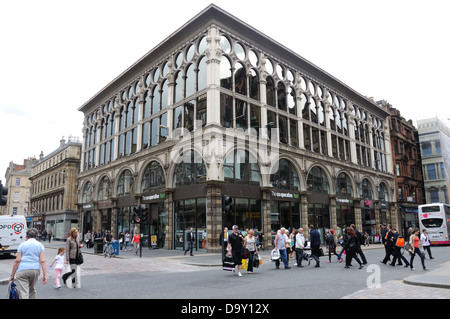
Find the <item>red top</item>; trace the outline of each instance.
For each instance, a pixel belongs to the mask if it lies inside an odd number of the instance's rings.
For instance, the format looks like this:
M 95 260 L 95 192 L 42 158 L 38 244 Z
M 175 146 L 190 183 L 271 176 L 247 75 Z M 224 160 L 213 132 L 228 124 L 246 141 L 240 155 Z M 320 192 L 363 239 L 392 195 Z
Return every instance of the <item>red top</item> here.
M 414 246 L 415 248 L 419 248 L 419 237 L 417 236 L 415 236 L 414 241 Z

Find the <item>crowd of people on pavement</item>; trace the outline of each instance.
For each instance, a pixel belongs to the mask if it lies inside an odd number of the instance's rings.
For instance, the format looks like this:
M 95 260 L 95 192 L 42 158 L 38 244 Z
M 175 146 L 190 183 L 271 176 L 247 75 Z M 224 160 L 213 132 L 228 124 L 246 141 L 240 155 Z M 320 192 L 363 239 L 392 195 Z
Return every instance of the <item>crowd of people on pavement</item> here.
M 294 258 L 295 262 L 293 266 L 303 268 L 302 262 L 307 261 L 309 266 L 311 261 L 315 261 L 314 267 L 320 268 L 320 256 L 324 255 L 321 246 L 321 236 L 314 226 L 309 225 L 309 240 L 305 238 L 303 228 L 289 230 L 283 227 L 277 232 L 273 244 L 274 248 L 271 257 L 276 269 L 280 269 L 281 261 L 286 269 L 290 269 L 290 259 Z M 425 265 L 425 250 L 429 255 L 429 259 L 434 259 L 431 254 L 430 241 L 425 229 L 421 235 L 418 229 L 409 229 L 407 238 L 403 238 L 391 225 L 381 224 L 381 231 L 382 244 L 385 249 L 385 258 L 380 262 L 387 265 L 388 261 L 391 266 L 402 265 L 414 270 L 413 262 L 417 254 L 420 259 L 424 270 L 429 270 Z M 345 257 L 345 269 L 350 269 L 354 259 L 361 269 L 368 263 L 361 246 L 367 244 L 367 236 L 362 235 L 356 228 L 354 224 L 344 229 L 343 234 L 338 239 L 336 244 L 334 230 L 330 228 L 324 239 L 328 255 L 326 263 L 332 263 L 332 256 L 337 257 L 337 262 L 342 263 Z M 228 235 L 228 230 L 226 226 L 220 238 L 220 243 L 223 247 L 223 261 L 228 257 L 235 265 L 234 273 L 240 276 L 243 262 L 252 266 L 252 261 L 258 253 L 253 231 L 247 232 L 247 236 L 239 231 L 238 225 L 234 225 L 232 233 Z M 246 268 L 249 274 L 253 273 L 253 267 Z M 342 246 L 339 252 L 338 245 Z M 419 247 L 423 246 L 423 252 Z

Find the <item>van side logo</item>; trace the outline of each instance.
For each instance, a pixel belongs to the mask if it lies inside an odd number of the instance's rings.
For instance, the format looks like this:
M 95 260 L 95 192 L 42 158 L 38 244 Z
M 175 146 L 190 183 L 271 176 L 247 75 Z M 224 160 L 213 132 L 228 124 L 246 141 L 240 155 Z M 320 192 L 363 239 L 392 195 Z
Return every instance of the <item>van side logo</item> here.
M 25 228 L 24 225 L 25 224 L 19 223 L 15 223 L 12 226 L 13 231 L 14 229 L 14 233 L 18 235 L 22 233 L 23 229 Z

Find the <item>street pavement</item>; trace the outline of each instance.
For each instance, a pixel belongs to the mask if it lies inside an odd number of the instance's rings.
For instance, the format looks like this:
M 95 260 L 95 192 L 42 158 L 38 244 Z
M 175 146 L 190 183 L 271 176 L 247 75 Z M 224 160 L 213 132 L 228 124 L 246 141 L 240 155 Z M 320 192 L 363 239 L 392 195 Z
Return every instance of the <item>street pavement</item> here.
M 82 267 L 82 281 L 86 281 L 93 276 L 103 276 L 133 273 L 151 273 L 160 274 L 189 273 L 200 272 L 206 269 L 221 269 L 221 257 L 219 253 L 194 252 L 194 256 L 184 255 L 182 250 L 150 249 L 143 247 L 142 252 L 142 258 L 136 255 L 131 251 L 119 251 L 119 254 L 110 260 L 98 254 L 94 254 L 94 249 L 82 248 L 85 258 L 85 263 Z M 429 271 L 423 271 L 420 264 L 420 258 L 416 257 L 415 261 L 416 271 L 411 271 L 411 275 L 406 277 L 402 280 L 390 280 L 383 282 L 377 287 L 367 287 L 343 297 L 345 299 L 388 299 L 409 298 L 432 299 L 450 299 L 450 261 L 442 260 L 437 264 L 433 264 Z M 0 284 L 6 285 L 14 261 L 13 257 L 8 258 L 2 257 L 0 261 Z M 45 254 L 47 263 L 51 263 L 57 252 L 57 248 L 64 246 L 64 242 L 53 241 L 52 243 L 42 242 L 46 248 Z M 270 260 L 270 250 L 260 252 L 264 267 L 272 267 Z M 373 245 L 363 248 L 366 252 L 373 250 L 379 250 L 379 254 L 382 254 L 382 245 Z M 47 285 L 53 285 L 54 277 L 54 270 L 49 270 L 49 279 Z M 321 258 L 321 264 L 323 268 L 327 267 L 325 256 Z M 444 247 L 442 251 L 449 251 L 450 247 Z M 391 267 L 389 266 L 381 265 L 376 261 L 380 267 Z M 291 295 L 294 300 L 296 295 Z M 398 269 L 404 267 L 394 267 Z

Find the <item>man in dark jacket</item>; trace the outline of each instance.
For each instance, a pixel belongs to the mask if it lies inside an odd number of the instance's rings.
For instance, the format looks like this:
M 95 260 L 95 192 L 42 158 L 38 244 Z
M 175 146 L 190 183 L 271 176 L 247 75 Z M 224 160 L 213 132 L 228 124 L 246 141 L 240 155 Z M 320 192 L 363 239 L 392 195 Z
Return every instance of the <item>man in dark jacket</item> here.
M 312 259 L 313 257 L 316 262 L 315 268 L 316 267 L 320 267 L 320 258 L 319 260 L 320 252 L 320 245 L 321 243 L 320 236 L 319 232 L 315 229 L 313 225 L 309 225 L 310 231 L 310 239 L 311 253 Z
M 361 233 L 357 230 L 355 225 L 353 224 L 350 226 L 354 229 L 357 239 L 356 253 L 361 257 L 363 265 L 367 264 L 367 261 L 365 256 L 361 248 L 361 243 L 363 243 L 363 241 Z
M 386 238 L 386 244 L 385 242 L 386 248 L 386 255 L 382 262 L 383 264 L 387 264 L 388 261 L 390 261 L 390 256 L 393 252 L 395 243 L 393 241 L 393 233 L 391 230 L 391 225 L 387 225 L 388 231 L 385 236 Z
M 190 229 L 188 233 L 187 234 L 187 240 L 188 246 L 185 252 L 184 251 L 184 256 L 190 249 L 190 256 L 194 256 L 193 253 L 193 249 L 195 237 L 192 226 Z

